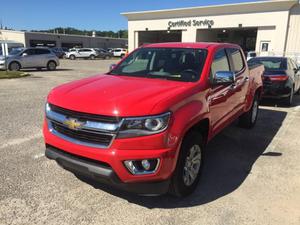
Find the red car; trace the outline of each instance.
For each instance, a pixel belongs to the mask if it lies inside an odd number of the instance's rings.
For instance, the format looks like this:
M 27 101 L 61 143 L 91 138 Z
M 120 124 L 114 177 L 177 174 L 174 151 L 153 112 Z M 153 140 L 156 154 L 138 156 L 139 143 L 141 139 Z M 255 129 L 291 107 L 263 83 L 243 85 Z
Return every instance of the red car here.
M 233 121 L 238 119 L 243 127 L 250 128 L 255 125 L 258 112 L 258 106 L 262 91 L 262 75 L 264 70 L 264 66 L 257 66 L 249 69 L 241 49 L 238 45 L 219 43 L 163 43 L 161 44 L 150 44 L 137 49 L 122 60 L 119 64 L 114 66 L 110 72 L 62 85 L 53 89 L 48 96 L 43 130 L 46 146 L 46 157 L 54 160 L 64 168 L 72 172 L 121 189 L 140 194 L 148 194 L 155 195 L 169 192 L 177 196 L 184 196 L 193 192 L 197 185 L 202 167 L 203 151 L 207 143 L 218 133 Z

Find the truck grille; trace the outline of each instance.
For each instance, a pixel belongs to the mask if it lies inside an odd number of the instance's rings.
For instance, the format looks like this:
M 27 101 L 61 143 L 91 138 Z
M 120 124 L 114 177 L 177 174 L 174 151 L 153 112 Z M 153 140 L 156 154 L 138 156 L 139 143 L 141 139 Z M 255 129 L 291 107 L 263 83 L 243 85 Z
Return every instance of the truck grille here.
M 106 134 L 98 132 L 93 132 L 82 130 L 72 130 L 58 123 L 52 121 L 52 127 L 59 133 L 71 138 L 84 142 L 89 143 L 102 145 L 106 147 L 108 147 L 112 141 L 113 135 L 109 134 Z
M 121 123 L 120 118 L 84 113 L 79 112 L 66 109 L 50 104 L 49 105 L 50 109 L 46 110 L 49 131 L 53 134 L 63 139 L 73 143 L 87 146 L 92 147 L 103 148 L 107 148 L 111 145 L 113 140 L 117 134 L 118 129 Z M 76 127 L 73 123 L 78 124 L 80 125 Z

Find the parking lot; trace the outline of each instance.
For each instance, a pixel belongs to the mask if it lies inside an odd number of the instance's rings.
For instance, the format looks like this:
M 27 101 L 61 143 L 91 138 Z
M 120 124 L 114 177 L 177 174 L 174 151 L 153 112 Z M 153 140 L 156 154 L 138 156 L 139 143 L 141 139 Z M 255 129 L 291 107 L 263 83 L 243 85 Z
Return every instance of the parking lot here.
M 0 224 L 161 224 L 204 224 L 238 224 L 273 224 L 300 224 L 300 162 L 300 97 L 296 95 L 295 106 L 288 108 L 274 102 L 264 101 L 261 109 L 256 127 L 252 130 L 245 130 L 240 128 L 235 124 L 226 129 L 213 140 L 207 148 L 204 171 L 196 192 L 187 198 L 179 199 L 170 196 L 152 197 L 142 197 L 116 191 L 88 181 L 79 179 L 72 174 L 62 169 L 53 161 L 47 160 L 44 155 L 44 145 L 41 131 L 42 127 L 44 106 L 46 97 L 51 88 L 63 83 L 107 71 L 110 64 L 117 62 L 116 60 L 61 60 L 61 66 L 54 72 L 30 70 L 32 76 L 20 79 L 0 80 L 0 215 Z

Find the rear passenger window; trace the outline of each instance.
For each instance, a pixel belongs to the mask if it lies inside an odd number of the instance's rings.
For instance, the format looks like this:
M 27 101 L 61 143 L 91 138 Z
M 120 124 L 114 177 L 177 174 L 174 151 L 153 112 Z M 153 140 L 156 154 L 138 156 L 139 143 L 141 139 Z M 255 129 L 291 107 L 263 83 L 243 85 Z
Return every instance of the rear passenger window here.
M 233 72 L 238 73 L 242 70 L 243 70 L 244 66 L 244 61 L 240 50 L 238 49 L 231 48 L 229 49 L 228 50 L 229 54 L 232 60 L 232 65 L 233 63 L 232 68 L 233 66 L 232 70 Z
M 46 49 L 35 49 L 35 54 L 39 55 L 42 54 L 50 54 L 50 51 Z
M 216 73 L 216 72 L 221 71 L 230 71 L 230 69 L 227 56 L 225 50 L 223 49 L 221 50 L 220 50 L 215 54 L 213 62 L 211 68 L 211 73 L 214 77 Z

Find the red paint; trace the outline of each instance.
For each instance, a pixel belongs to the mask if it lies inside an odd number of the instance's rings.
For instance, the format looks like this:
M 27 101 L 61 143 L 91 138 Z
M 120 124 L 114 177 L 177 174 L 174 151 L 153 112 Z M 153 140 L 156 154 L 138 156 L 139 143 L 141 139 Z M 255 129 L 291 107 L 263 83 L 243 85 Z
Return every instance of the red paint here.
M 108 163 L 114 170 L 123 182 L 132 182 L 161 180 L 169 178 L 172 174 L 175 168 L 182 138 L 189 129 L 202 120 L 209 120 L 208 141 L 214 136 L 251 107 L 254 94 L 262 85 L 261 75 L 263 70 L 259 67 L 250 71 L 247 66 L 238 79 L 242 85 L 233 90 L 223 86 L 213 88 L 209 81 L 210 69 L 214 54 L 218 49 L 230 47 L 240 48 L 233 44 L 210 43 L 164 43 L 143 46 L 143 48 L 151 47 L 156 48 L 162 47 L 177 48 L 198 48 L 207 49 L 208 55 L 200 80 L 196 82 L 180 82 L 167 80 L 140 78 L 106 75 L 99 75 L 62 85 L 52 90 L 48 97 L 49 103 L 71 110 L 95 114 L 112 116 L 117 115 L 121 117 L 154 115 L 171 111 L 172 115 L 170 124 L 167 130 L 159 134 L 148 136 L 115 140 L 109 149 L 100 149 L 77 145 L 58 138 L 50 133 L 45 122 L 43 131 L 46 143 L 74 154 Z M 127 159 L 143 159 L 146 158 L 161 158 L 161 164 L 156 174 L 139 176 L 132 176 L 121 162 Z M 247 84 L 243 84 L 243 77 L 249 77 Z M 224 92 L 228 94 L 223 96 Z

